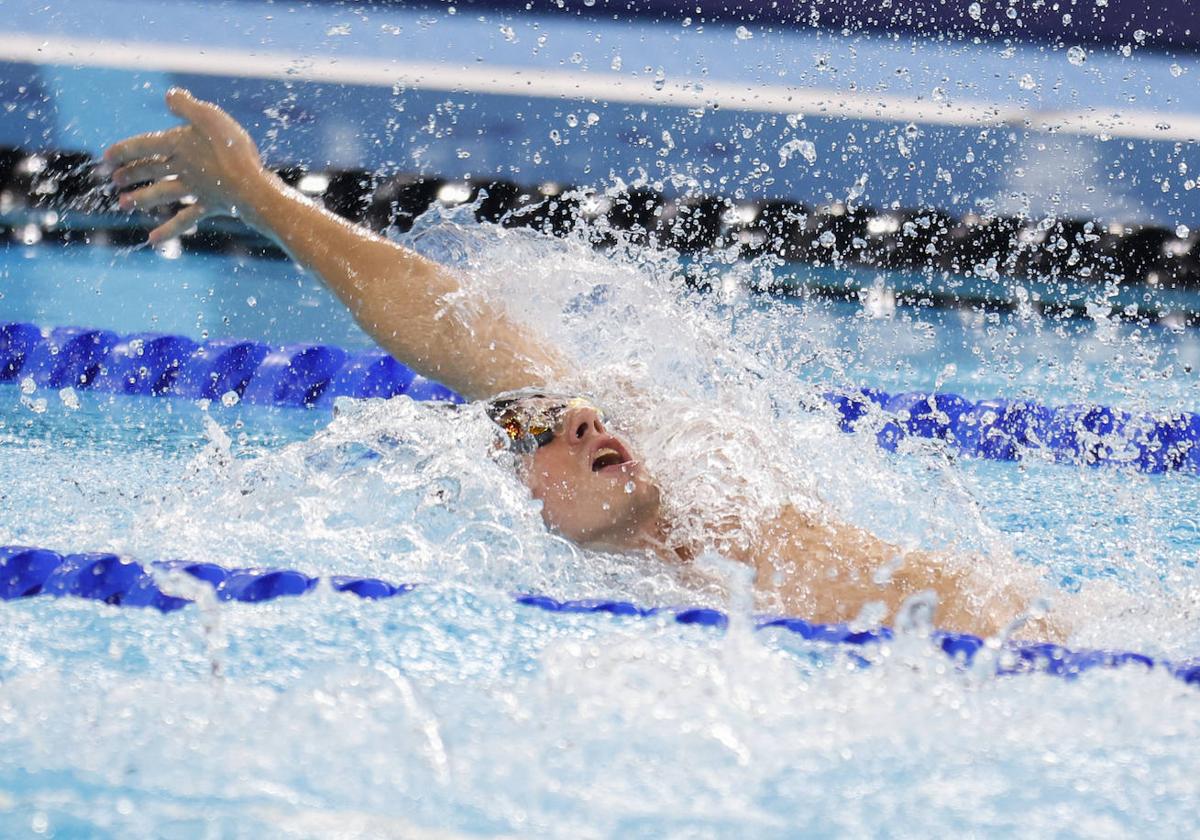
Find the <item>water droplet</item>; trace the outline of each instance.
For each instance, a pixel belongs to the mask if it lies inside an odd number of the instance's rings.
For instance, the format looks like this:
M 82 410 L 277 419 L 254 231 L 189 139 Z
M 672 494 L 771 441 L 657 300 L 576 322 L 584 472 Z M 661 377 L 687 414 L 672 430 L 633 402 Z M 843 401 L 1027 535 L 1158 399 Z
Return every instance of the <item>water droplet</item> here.
M 737 39 L 743 41 L 753 38 L 753 33 L 744 26 L 738 26 L 735 32 Z
M 340 37 L 349 36 L 351 33 L 351 25 L 347 23 L 332 26 L 327 29 L 325 35 L 331 37 Z
M 455 152 L 458 159 L 470 159 L 471 155 L 470 151 L 463 149 L 459 149 Z
M 1007 9 L 1006 14 L 1007 18 L 1011 20 L 1015 20 L 1018 15 L 1016 8 L 1011 6 Z
M 1170 72 L 1173 77 L 1178 78 L 1185 72 L 1183 67 L 1182 67 L 1177 63 L 1172 63 L 1169 68 Z
M 1183 239 L 1187 238 L 1190 234 L 1190 230 L 1188 226 L 1184 224 L 1178 224 L 1175 230 L 1175 233 L 1178 238 Z
M 982 6 L 977 2 L 972 2 L 968 8 L 968 13 L 972 19 L 977 21 L 981 20 L 982 14 Z
M 836 243 L 836 235 L 831 231 L 825 231 L 819 236 L 818 241 L 821 246 L 827 248 L 832 248 Z
M 582 63 L 583 57 L 581 52 L 576 51 L 571 54 L 570 58 L 570 62 L 577 65 Z
M 905 600 L 897 612 L 894 624 L 895 631 L 899 635 L 923 637 L 928 635 L 933 631 L 938 601 L 936 594 L 931 591 L 928 590 L 916 593 Z
M 867 173 L 861 173 L 853 185 L 847 190 L 847 202 L 854 202 L 864 194 L 866 185 L 869 177 Z
M 224 393 L 221 397 L 221 403 L 227 407 L 231 407 L 235 405 L 240 401 L 240 397 L 236 391 L 231 390 Z
M 515 31 L 510 25 L 500 25 L 499 30 L 506 41 L 510 43 L 515 43 L 517 39 Z
M 666 80 L 664 71 L 660 68 L 657 72 L 653 84 L 655 91 L 660 91 L 664 89 Z
M 626 482 L 624 486 L 624 491 L 628 494 L 632 494 L 636 488 L 635 483 L 631 480 Z
M 20 390 L 23 395 L 31 395 L 36 389 L 36 384 L 32 377 L 27 376 L 20 381 Z
M 1145 30 L 1139 29 L 1134 32 L 1134 39 L 1139 45 L 1143 45 L 1148 37 L 1148 33 Z
M 1021 76 L 1018 82 L 1019 87 L 1023 90 L 1032 90 L 1036 88 L 1037 84 L 1032 75 L 1027 73 Z
M 815 145 L 812 141 L 797 138 L 787 141 L 778 150 L 780 161 L 778 166 L 784 167 L 794 155 L 800 155 L 811 165 L 815 163 L 817 158 L 817 151 Z
M 1087 52 L 1080 46 L 1076 45 L 1069 48 L 1067 53 L 1068 61 L 1075 66 L 1081 66 L 1087 61 Z
M 75 410 L 80 407 L 80 401 L 75 391 L 72 387 L 68 386 L 63 388 L 59 391 L 59 396 L 62 403 L 69 409 Z
M 618 54 L 613 56 L 610 65 L 610 69 L 614 71 L 620 71 L 622 67 L 622 57 Z
M 255 296 L 249 296 L 246 298 L 246 302 L 249 307 L 256 307 L 257 303 L 257 300 Z
M 858 615 L 849 622 L 850 629 L 855 632 L 865 632 L 880 627 L 888 615 L 887 605 L 880 601 L 869 601 L 862 606 Z
M 589 112 L 586 118 L 587 125 L 592 126 L 597 124 L 600 120 L 599 115 L 594 112 Z
M 574 128 L 579 125 L 579 121 L 577 117 L 574 113 L 571 113 L 566 116 L 565 121 L 569 128 Z

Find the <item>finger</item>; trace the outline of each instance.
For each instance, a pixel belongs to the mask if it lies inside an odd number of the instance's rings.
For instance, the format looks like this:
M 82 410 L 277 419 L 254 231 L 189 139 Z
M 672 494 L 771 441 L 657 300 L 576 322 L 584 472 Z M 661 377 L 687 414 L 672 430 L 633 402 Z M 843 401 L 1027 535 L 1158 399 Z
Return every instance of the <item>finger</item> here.
M 132 137 L 110 146 L 105 152 L 103 157 L 106 164 L 114 168 L 139 159 L 157 157 L 170 157 L 183 130 L 183 126 L 163 131 L 152 132 Z
M 190 194 L 187 186 L 177 178 L 158 182 L 142 188 L 121 194 L 118 204 L 121 209 L 126 211 L 134 209 L 147 210 L 180 200 Z
M 187 207 L 178 212 L 169 220 L 151 231 L 149 235 L 149 243 L 156 246 L 169 239 L 175 238 L 180 236 L 207 216 L 207 211 L 203 206 L 196 204 Z
M 166 100 L 168 107 L 173 113 L 195 125 L 211 136 L 228 127 L 226 123 L 232 119 L 223 110 L 213 103 L 196 98 L 190 91 L 181 87 L 174 87 L 167 93 Z
M 152 158 L 145 158 L 123 166 L 113 172 L 111 177 L 114 184 L 119 188 L 124 188 L 135 184 L 161 180 L 174 173 L 168 158 L 157 156 Z

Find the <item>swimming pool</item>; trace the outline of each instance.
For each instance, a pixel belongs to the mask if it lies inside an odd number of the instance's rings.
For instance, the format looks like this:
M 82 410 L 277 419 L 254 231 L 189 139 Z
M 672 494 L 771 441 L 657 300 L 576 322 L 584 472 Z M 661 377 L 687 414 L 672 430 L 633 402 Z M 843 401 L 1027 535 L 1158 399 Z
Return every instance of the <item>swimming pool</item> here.
M 1116 834 L 1148 823 L 1186 832 L 1198 783 L 1187 735 L 1196 727 L 1195 689 L 1139 668 L 1087 674 L 1073 682 L 1039 676 L 999 679 L 964 673 L 921 646 L 893 645 L 860 658 L 774 630 L 749 634 L 737 613 L 726 634 L 655 619 L 549 614 L 514 606 L 509 591 L 626 599 L 648 605 L 721 603 L 644 561 L 581 552 L 547 534 L 510 473 L 486 458 L 487 425 L 444 416 L 403 398 L 318 412 L 3 387 L 2 542 L 165 558 L 374 576 L 424 584 L 402 598 L 370 603 L 338 595 L 192 608 L 168 615 L 74 600 L 29 599 L 4 605 L 2 821 L 15 834 L 49 826 L 58 835 L 138 832 L 418 835 L 427 832 L 671 835 L 902 834 L 928 831 L 1051 831 L 1073 822 L 1083 833 Z M 843 436 L 829 419 L 788 408 L 773 418 L 793 432 L 795 465 L 821 478 L 823 495 L 856 521 L 911 545 L 1006 546 L 1061 587 L 1096 578 L 1117 582 L 1124 596 L 1092 602 L 1079 644 L 1130 647 L 1182 659 L 1200 649 L 1200 629 L 1188 611 L 1197 544 L 1195 479 L 1037 462 L 948 461 L 935 450 L 888 456 L 866 436 Z M 949 388 L 980 398 L 1001 392 L 1149 407 L 1194 405 L 1192 332 L 1092 321 L 1047 322 L 919 309 L 871 319 L 864 307 L 825 301 L 769 301 L 736 290 L 673 309 L 682 346 L 694 348 L 736 313 L 726 347 L 743 355 L 779 397 L 798 372 L 802 390 L 834 384 Z M 305 339 L 364 349 L 369 343 L 315 282 L 284 263 L 216 256 L 169 259 L 149 251 L 39 245 L 4 250 L 5 316 L 14 319 L 285 342 Z M 629 339 L 653 330 L 669 295 L 643 283 L 664 267 L 601 255 L 579 245 L 463 224 L 451 214 L 425 220 L 412 241 L 464 260 L 552 261 L 561 284 L 545 305 L 591 308 L 570 318 L 614 329 L 605 313 L 644 309 L 619 327 Z M 642 345 L 646 363 L 706 406 L 721 398 L 734 358 L 690 357 L 663 343 Z
M 169 614 L 78 599 L 30 598 L 0 603 L 0 830 L 5 836 L 873 836 L 1193 833 L 1200 792 L 1197 691 L 1166 673 L 1132 666 L 1064 679 L 962 668 L 916 637 L 850 651 L 776 629 L 751 632 L 750 598 L 740 572 L 711 557 L 705 570 L 733 594 L 679 578 L 649 559 L 583 551 L 547 532 L 527 492 L 491 452 L 492 430 L 478 410 L 443 411 L 407 400 L 340 402 L 337 411 L 118 396 L 81 389 L 35 389 L 0 383 L 0 543 L 119 553 L 142 562 L 167 559 L 367 576 L 420 585 L 401 597 L 369 602 L 320 587 L 306 597 L 229 603 L 179 577 L 161 584 L 199 603 Z M 633 243 L 614 252 L 475 222 L 468 208 L 434 209 L 405 238 L 419 250 L 472 272 L 477 284 L 597 369 L 596 387 L 616 399 L 612 415 L 668 454 L 655 429 L 727 417 L 734 442 L 765 441 L 772 449 L 730 446 L 728 462 L 679 468 L 707 492 L 706 471 L 747 477 L 754 492 L 774 493 L 778 467 L 850 520 L 905 546 L 1011 555 L 1043 575 L 1050 595 L 1092 586 L 1074 605 L 1076 645 L 1132 649 L 1178 661 L 1200 654 L 1196 476 L 1060 463 L 1033 454 L 1017 463 L 970 459 L 939 443 L 912 439 L 890 454 L 869 434 L 845 435 L 817 397 L 827 389 L 931 390 L 1167 412 L 1200 408 L 1200 337 L 1195 330 L 1115 317 L 1144 295 L 1191 306 L 1191 291 L 1081 285 L 1066 292 L 1082 317 L 888 305 L 887 294 L 846 302 L 805 294 L 805 287 L 841 285 L 854 270 L 696 257 L 714 282 L 704 295 L 681 282 L 677 257 Z M 245 257 L 9 241 L 0 252 L 0 320 L 59 325 L 370 349 L 371 343 L 318 283 L 286 263 Z M 113 128 L 92 98 L 110 92 L 130 129 L 157 127 L 142 103 L 159 94 L 100 71 L 56 76 L 65 136 L 87 145 Z M 715 605 L 731 613 L 727 631 L 629 615 L 547 613 L 514 603 L 514 591 L 567 599 L 619 599 L 646 605 Z M 362 14 L 337 5 L 333 19 L 303 8 L 225 37 L 258 42 L 308 32 L 297 50 L 332 41 Z M 1150 217 L 1176 224 L 1196 193 L 1166 194 L 1148 174 L 1131 194 Z M 608 373 L 655 387 L 665 406 L 647 411 L 612 394 Z M 280 105 L 285 126 L 294 97 L 254 81 L 239 108 Z M 887 79 L 897 48 L 869 40 L 836 47 L 872 53 L 871 70 Z M 873 270 L 860 279 L 884 292 L 938 280 Z M 1123 86 L 1176 79 L 1166 57 L 1139 65 Z M 1153 174 L 1162 161 L 1132 141 L 1113 154 Z M 551 173 L 581 171 L 580 143 L 544 163 Z M 306 146 L 324 122 L 300 123 L 300 150 L 340 148 L 337 136 Z M 749 291 L 768 277 L 788 281 L 799 293 L 775 298 Z M 181 17 L 209 35 L 221 20 L 180 5 Z M 440 164 L 477 167 L 492 143 L 462 159 L 441 148 Z M 379 9 L 383 24 L 413 26 L 423 13 Z M 1078 78 L 1046 97 L 1101 96 Z M 880 197 L 917 195 L 913 183 L 885 183 Z M 434 94 L 412 94 L 412 108 L 438 114 Z M 928 51 L 921 78 L 956 54 Z M 491 18 L 450 38 L 500 30 Z M 525 51 L 537 38 L 530 19 L 517 33 Z M 571 59 L 556 28 L 551 62 Z M 607 45 L 589 47 L 588 61 L 610 61 Z M 529 117 L 537 133 L 565 115 Z M 43 111 L 19 129 L 45 131 Z M 1029 69 L 1053 76 L 1052 56 Z M 364 124 L 375 110 L 345 106 Z M 455 26 L 448 13 L 421 29 Z M 420 50 L 449 48 L 424 37 Z M 251 7 L 222 5 L 231 18 Z

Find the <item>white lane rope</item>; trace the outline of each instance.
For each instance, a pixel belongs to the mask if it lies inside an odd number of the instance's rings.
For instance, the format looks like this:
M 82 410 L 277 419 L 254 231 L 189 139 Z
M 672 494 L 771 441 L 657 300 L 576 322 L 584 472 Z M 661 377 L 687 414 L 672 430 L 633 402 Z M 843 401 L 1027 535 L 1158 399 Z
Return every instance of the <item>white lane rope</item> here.
M 530 68 L 501 65 L 462 65 L 239 50 L 157 42 L 67 39 L 0 33 L 0 60 L 62 66 L 164 72 L 393 87 L 413 89 L 694 109 L 718 107 L 731 111 L 786 114 L 940 126 L 997 127 L 1100 138 L 1193 142 L 1200 139 L 1200 114 L 1165 114 L 1135 110 L 1049 110 L 965 100 L 942 102 L 879 92 L 849 92 L 818 88 L 711 81 L 664 82 L 614 73 Z

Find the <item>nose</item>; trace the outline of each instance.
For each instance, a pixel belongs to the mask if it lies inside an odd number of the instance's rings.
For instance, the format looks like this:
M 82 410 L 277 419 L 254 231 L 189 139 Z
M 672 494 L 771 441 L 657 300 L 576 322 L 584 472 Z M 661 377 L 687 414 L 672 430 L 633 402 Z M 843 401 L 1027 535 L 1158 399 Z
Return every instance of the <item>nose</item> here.
M 592 406 L 579 406 L 569 410 L 564 419 L 563 433 L 573 445 L 589 440 L 592 436 L 604 434 L 605 430 L 599 414 Z

